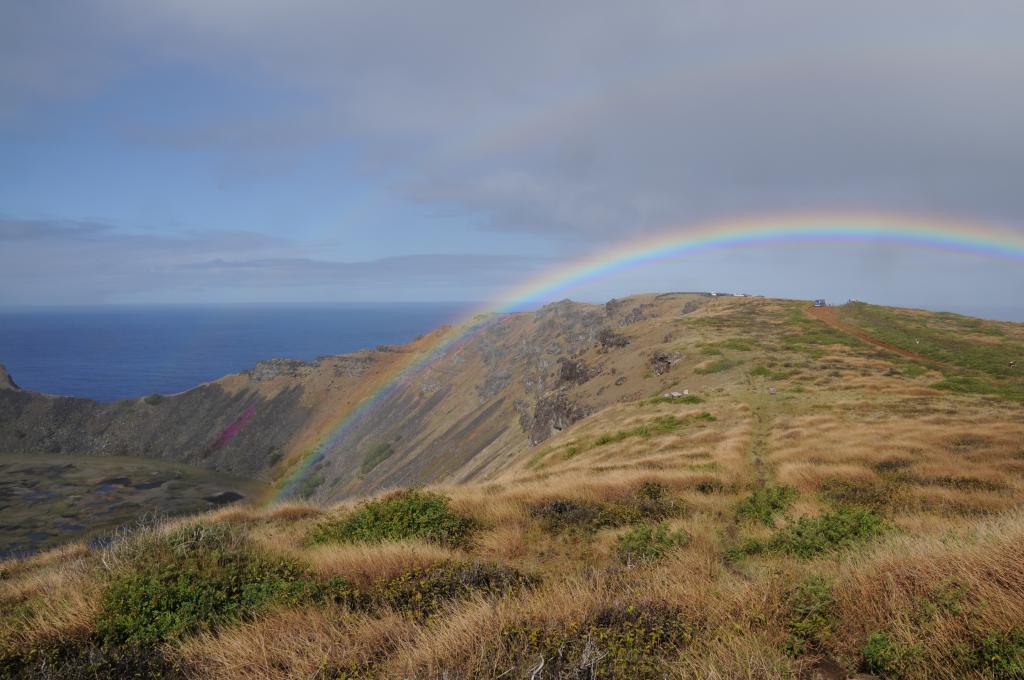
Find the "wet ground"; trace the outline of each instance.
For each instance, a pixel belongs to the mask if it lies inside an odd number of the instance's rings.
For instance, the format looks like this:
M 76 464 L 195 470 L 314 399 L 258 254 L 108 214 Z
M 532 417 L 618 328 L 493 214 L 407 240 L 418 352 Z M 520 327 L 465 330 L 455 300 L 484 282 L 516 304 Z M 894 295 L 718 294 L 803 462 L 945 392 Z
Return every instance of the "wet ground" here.
M 264 484 L 182 464 L 141 458 L 51 455 L 0 455 L 0 558 L 34 552 L 77 539 L 100 540 L 118 527 L 156 516 L 184 514 L 206 510 L 233 502 L 260 499 L 267 489 Z

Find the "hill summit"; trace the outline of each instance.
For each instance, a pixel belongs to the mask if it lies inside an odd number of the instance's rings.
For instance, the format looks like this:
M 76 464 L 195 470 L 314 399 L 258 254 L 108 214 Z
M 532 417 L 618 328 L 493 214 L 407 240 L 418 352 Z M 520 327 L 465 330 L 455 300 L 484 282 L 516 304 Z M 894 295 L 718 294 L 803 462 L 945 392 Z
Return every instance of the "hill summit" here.
M 863 304 L 819 308 L 802 301 L 670 292 L 589 305 L 563 301 L 530 313 L 505 315 L 387 396 L 306 474 L 292 501 L 266 507 L 235 505 L 204 514 L 144 524 L 102 545 L 77 544 L 0 565 L 0 671 L 17 677 L 532 678 L 1024 677 L 1024 428 L 1023 325 Z M 0 445 L 19 452 L 128 453 L 171 458 L 280 483 L 293 476 L 310 451 L 409 354 L 430 351 L 437 335 L 413 343 L 304 363 L 275 360 L 180 395 L 109 404 L 0 390 Z

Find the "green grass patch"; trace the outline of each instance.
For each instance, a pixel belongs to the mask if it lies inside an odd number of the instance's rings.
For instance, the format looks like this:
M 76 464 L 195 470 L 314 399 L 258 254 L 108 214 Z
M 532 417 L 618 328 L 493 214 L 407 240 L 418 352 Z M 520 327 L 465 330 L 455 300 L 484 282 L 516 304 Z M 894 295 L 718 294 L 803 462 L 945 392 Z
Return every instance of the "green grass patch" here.
M 476 525 L 474 520 L 455 513 L 450 507 L 448 498 L 439 494 L 408 489 L 377 500 L 368 502 L 338 520 L 324 522 L 315 527 L 309 538 L 311 543 L 375 543 L 408 539 L 420 539 L 448 546 L 461 546 L 467 543 Z
M 1019 378 L 1019 374 L 1009 367 L 1009 361 L 1019 361 L 1024 354 L 1024 342 L 1004 340 L 982 340 L 971 336 L 977 333 L 990 337 L 1001 338 L 1006 334 L 998 324 L 947 313 L 929 314 L 917 314 L 906 311 L 854 302 L 838 309 L 844 321 L 857 325 L 882 341 L 939 362 L 957 366 L 969 372 L 977 371 L 998 379 Z
M 958 375 L 948 377 L 931 385 L 931 387 L 957 393 L 969 394 L 996 395 L 1009 400 L 1024 401 L 1024 383 L 1012 382 L 994 382 L 975 376 Z
M 756 521 L 767 526 L 773 526 L 775 516 L 789 507 L 798 495 L 795 489 L 783 486 L 769 486 L 758 489 L 752 494 L 742 500 L 737 508 L 735 515 L 738 521 Z
M 741 364 L 741 361 L 729 358 L 722 358 L 709 364 L 696 368 L 695 372 L 699 374 L 713 374 L 725 371 Z
M 627 565 L 655 561 L 674 548 L 685 546 L 689 543 L 690 537 L 682 530 L 670 531 L 666 524 L 662 523 L 655 525 L 642 525 L 634 527 L 618 538 L 617 554 L 620 561 Z
M 882 517 L 873 511 L 860 508 L 841 508 L 817 517 L 804 517 L 780 530 L 766 540 L 751 539 L 729 550 L 729 557 L 735 559 L 748 555 L 767 553 L 780 553 L 806 559 L 820 556 L 830 552 L 852 547 L 881 535 L 886 530 Z
M 713 422 L 717 419 L 710 413 L 705 411 L 695 415 L 681 418 L 673 415 L 660 416 L 646 423 L 612 433 L 603 433 L 593 440 L 592 446 L 598 447 L 632 438 L 647 438 L 657 435 L 671 433 L 693 422 Z
M 770 380 L 783 380 L 792 376 L 792 372 L 786 371 L 776 371 L 763 365 L 760 365 L 750 370 L 750 375 L 756 377 L 763 377 Z
M 366 475 L 379 465 L 393 455 L 394 450 L 391 444 L 384 442 L 376 445 L 368 452 L 361 465 L 360 472 L 362 475 Z
M 662 395 L 643 400 L 638 404 L 642 406 L 664 404 L 671 404 L 675 405 L 684 404 L 696 404 L 703 403 L 704 399 L 696 395 L 666 396 Z

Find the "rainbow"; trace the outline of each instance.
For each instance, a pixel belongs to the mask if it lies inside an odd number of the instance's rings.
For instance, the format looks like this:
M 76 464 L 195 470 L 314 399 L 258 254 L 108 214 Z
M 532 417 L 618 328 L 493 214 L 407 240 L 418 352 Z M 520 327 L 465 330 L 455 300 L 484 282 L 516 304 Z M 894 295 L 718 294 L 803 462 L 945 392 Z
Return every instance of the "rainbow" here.
M 580 287 L 613 274 L 643 265 L 719 249 L 793 243 L 843 244 L 850 243 L 872 243 L 922 247 L 1024 262 L 1024 235 L 991 225 L 948 221 L 930 218 L 865 214 L 828 214 L 756 218 L 719 222 L 665 231 L 648 238 L 618 245 L 600 253 L 551 270 L 506 292 L 493 303 L 477 310 L 436 337 L 426 349 L 410 354 L 377 379 L 366 396 L 334 421 L 279 486 L 273 501 L 291 497 L 311 468 L 340 447 L 355 426 L 370 416 L 382 401 L 421 374 L 440 358 L 452 354 L 507 313 L 559 298 Z

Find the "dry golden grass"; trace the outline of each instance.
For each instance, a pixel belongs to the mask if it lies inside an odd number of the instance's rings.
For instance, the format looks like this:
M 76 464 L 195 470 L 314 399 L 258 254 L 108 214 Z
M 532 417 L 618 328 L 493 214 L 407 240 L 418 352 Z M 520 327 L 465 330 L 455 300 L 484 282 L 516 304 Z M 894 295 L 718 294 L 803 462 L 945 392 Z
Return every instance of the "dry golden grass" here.
M 381 612 L 372 617 L 329 608 L 307 608 L 273 613 L 255 622 L 228 629 L 216 635 L 204 634 L 185 643 L 177 651 L 196 675 L 213 679 L 234 680 L 238 678 L 251 678 L 255 680 L 282 680 L 296 678 L 314 678 L 333 679 L 344 673 L 356 676 L 414 638 L 418 627 L 407 619 L 393 613 Z
M 285 677 L 530 678 L 545 657 L 537 678 L 554 676 L 559 648 L 567 651 L 562 676 L 630 677 L 608 663 L 635 662 L 633 646 L 656 634 L 628 626 L 649 618 L 677 637 L 656 642 L 651 664 L 630 667 L 640 676 L 702 679 L 808 677 L 814 668 L 841 678 L 869 667 L 868 641 L 882 633 L 902 656 L 888 677 L 998 677 L 978 652 L 984 640 L 1024 628 L 1024 431 L 1017 404 L 930 389 L 938 373 L 904 377 L 897 357 L 883 358 L 876 347 L 789 343 L 787 337 L 812 330 L 797 323 L 802 309 L 788 302 L 720 299 L 681 319 L 679 299 L 646 297 L 660 317 L 627 329 L 637 353 L 617 360 L 615 376 L 630 376 L 610 405 L 532 449 L 512 452 L 475 484 L 441 484 L 427 489 L 448 496 L 452 510 L 475 521 L 476 530 L 458 550 L 419 541 L 309 546 L 308 533 L 324 517 L 342 517 L 358 500 L 327 507 L 294 502 L 266 509 L 230 508 L 144 530 L 157 533 L 198 523 L 227 523 L 254 549 L 298 562 L 317 580 L 339 577 L 362 593 L 444 564 L 497 564 L 537 578 L 535 586 L 454 596 L 442 585 L 422 597 L 440 597 L 439 609 L 417 618 L 388 605 L 305 604 L 294 609 L 273 609 L 168 645 L 197 678 Z M 106 575 L 129 564 L 129 548 L 92 551 L 80 545 L 0 566 L 0 607 L 33 601 L 30 617 L 0 617 L 0 649 L 89 634 Z M 809 518 L 852 507 L 880 514 L 885 529 L 880 537 L 799 557 L 780 549 L 748 555 L 741 550 L 751 540 L 769 541 Z M 612 508 L 634 504 L 641 489 L 654 483 L 676 504 L 668 515 L 559 530 L 538 518 L 537 507 L 557 501 Z M 662 524 L 689 537 L 648 562 L 620 558 L 619 544 L 637 525 Z M 739 504 L 764 487 L 780 486 L 797 493 L 767 521 L 737 518 Z M 669 415 L 687 417 L 707 410 L 716 420 L 595 445 L 596 439 Z M 703 345 L 746 339 L 752 349 L 721 351 L 745 363 L 721 373 L 695 374 Z M 687 363 L 660 377 L 646 375 L 645 350 L 656 346 L 688 355 Z M 646 398 L 679 387 L 701 395 L 701 405 L 647 404 Z M 748 374 L 758 364 L 791 374 L 778 380 Z M 592 347 L 586 360 L 606 368 L 615 356 Z
M 358 586 L 368 586 L 377 581 L 394 579 L 404 573 L 457 559 L 459 555 L 451 550 L 423 542 L 407 541 L 377 545 L 357 544 L 328 544 L 311 547 L 294 555 L 310 566 L 317 575 L 326 578 L 337 576 L 342 577 Z

